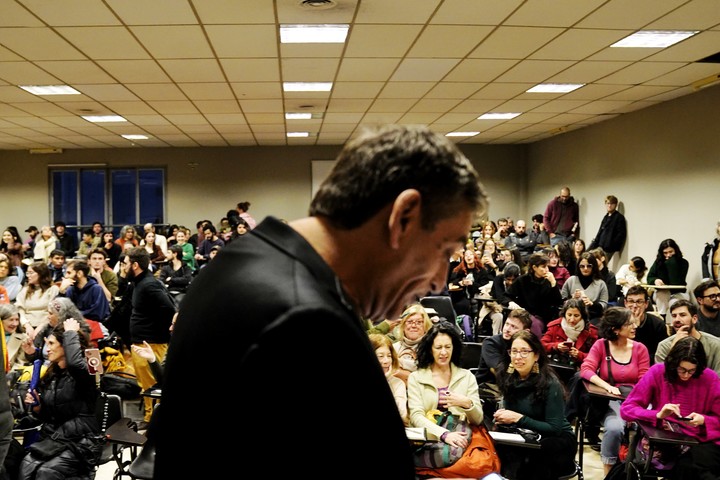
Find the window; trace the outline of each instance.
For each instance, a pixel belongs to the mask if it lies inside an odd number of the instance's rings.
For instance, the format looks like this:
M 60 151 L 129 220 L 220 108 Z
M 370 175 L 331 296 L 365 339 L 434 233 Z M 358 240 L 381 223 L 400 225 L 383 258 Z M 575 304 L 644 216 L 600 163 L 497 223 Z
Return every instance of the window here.
M 163 224 L 165 208 L 165 169 L 153 168 L 93 169 L 61 169 L 51 170 L 51 221 L 62 220 L 67 224 L 69 233 L 77 233 L 84 228 L 89 228 L 94 221 L 99 221 L 116 232 L 124 225 L 141 225 L 148 222 Z

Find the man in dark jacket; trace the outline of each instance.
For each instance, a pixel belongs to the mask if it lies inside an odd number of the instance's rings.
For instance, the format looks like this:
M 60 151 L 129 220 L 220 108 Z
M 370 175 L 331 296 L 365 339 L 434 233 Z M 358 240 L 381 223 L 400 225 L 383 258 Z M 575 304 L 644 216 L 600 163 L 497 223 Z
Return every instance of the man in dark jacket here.
M 147 342 L 153 350 L 158 361 L 162 362 L 166 355 L 170 338 L 170 333 L 169 329 L 176 310 L 176 305 L 163 284 L 155 278 L 149 270 L 150 259 L 147 250 L 143 247 L 136 247 L 131 249 L 123 261 L 129 268 L 128 274 L 135 284 L 132 294 L 132 312 L 130 316 L 129 326 L 130 340 L 133 345 L 144 346 L 143 341 Z M 146 360 L 133 352 L 132 359 L 138 382 L 143 390 L 147 389 L 155 385 L 156 381 Z M 144 422 L 149 422 L 153 412 L 153 402 L 151 398 L 145 398 Z
M 579 207 L 570 193 L 570 188 L 566 186 L 561 189 L 560 195 L 549 202 L 544 213 L 544 225 L 549 236 L 551 245 L 554 246 L 564 240 L 570 241 L 574 238 L 578 238 L 580 233 L 579 224 Z
M 621 252 L 626 240 L 626 234 L 627 230 L 625 217 L 617 210 L 618 200 L 614 195 L 608 195 L 605 200 L 605 204 L 607 209 L 607 213 L 602 220 L 598 231 L 587 250 L 591 250 L 597 247 L 601 247 L 604 251 L 606 255 L 606 265 L 608 265 L 615 252 Z
M 475 214 L 486 206 L 486 197 L 474 168 L 451 142 L 423 127 L 390 126 L 358 136 L 343 149 L 333 170 L 320 187 L 310 206 L 310 216 L 287 224 L 270 216 L 239 241 L 231 242 L 197 275 L 182 304 L 167 358 L 161 406 L 147 433 L 157 438 L 154 479 L 159 480 L 180 478 L 187 475 L 187 462 L 180 459 L 211 459 L 203 464 L 203 477 L 211 478 L 265 471 L 274 478 L 293 478 L 308 465 L 321 479 L 337 476 L 330 465 L 342 465 L 353 478 L 377 478 L 378 464 L 368 460 L 368 448 L 383 455 L 382 478 L 415 479 L 412 455 L 394 399 L 365 332 L 365 321 L 399 317 L 404 307 L 430 291 L 439 292 L 446 283 L 448 257 L 464 243 Z M 210 402 L 217 405 L 218 418 L 188 419 L 188 413 Z M 342 361 L 342 379 L 328 376 L 330 364 Z M 252 465 L 238 465 L 237 459 L 251 453 Z

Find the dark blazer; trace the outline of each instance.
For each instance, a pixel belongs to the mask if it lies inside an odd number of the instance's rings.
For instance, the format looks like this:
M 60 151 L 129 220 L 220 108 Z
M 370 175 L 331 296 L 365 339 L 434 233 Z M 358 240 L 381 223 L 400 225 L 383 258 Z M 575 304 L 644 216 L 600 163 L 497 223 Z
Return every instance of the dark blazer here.
M 187 462 L 178 459 L 211 459 L 202 463 L 204 478 L 224 478 L 231 469 L 241 476 L 260 471 L 271 472 L 272 478 L 293 478 L 306 466 L 323 478 L 333 476 L 326 462 L 351 468 L 353 478 L 378 478 L 378 462 L 368 461 L 369 448 L 384 455 L 382 477 L 415 480 L 413 457 L 394 398 L 357 313 L 347 298 L 335 274 L 309 244 L 288 225 L 269 217 L 241 241 L 231 243 L 196 277 L 184 300 L 166 359 L 161 415 L 154 417 L 150 428 L 158 433 L 154 479 L 159 480 L 187 477 Z M 201 405 L 214 405 L 215 418 L 187 417 Z M 344 358 L 342 378 L 332 379 L 328 367 Z M 252 465 L 238 467 L 237 458 L 252 458 Z
M 511 286 L 508 292 L 509 296 L 519 305 L 533 315 L 539 317 L 545 325 L 557 317 L 559 308 L 562 304 L 562 297 L 560 291 L 556 285 L 554 288 L 546 278 L 536 279 L 532 273 L 527 273 L 518 277 Z
M 588 249 L 593 249 L 599 246 L 606 252 L 619 252 L 623 249 L 626 239 L 626 219 L 621 213 L 616 210 L 611 214 L 606 214 L 602 220 L 598 231 L 595 237 L 592 241 Z

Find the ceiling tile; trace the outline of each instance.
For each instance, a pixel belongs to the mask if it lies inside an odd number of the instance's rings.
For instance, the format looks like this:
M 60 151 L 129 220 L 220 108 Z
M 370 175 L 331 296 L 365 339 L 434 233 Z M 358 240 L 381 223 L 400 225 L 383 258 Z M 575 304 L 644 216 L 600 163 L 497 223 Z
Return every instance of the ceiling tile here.
M 129 89 L 142 99 L 147 101 L 154 100 L 186 100 L 186 98 L 179 88 L 176 85 L 168 83 L 159 84 L 129 84 L 127 85 Z
M 178 86 L 190 100 L 234 100 L 234 95 L 232 90 L 228 84 L 218 82 L 216 83 L 184 83 L 178 84 Z
M 278 99 L 248 100 L 241 99 L 239 102 L 243 112 L 248 113 L 269 113 L 283 111 L 282 101 Z M 281 119 L 283 118 L 282 114 L 277 114 Z
M 65 84 L 72 85 L 77 89 L 77 84 L 105 84 L 116 83 L 116 81 L 96 64 L 90 61 L 38 61 L 34 64 L 52 74 Z
M 84 55 L 59 35 L 48 28 L 0 28 L 0 44 L 28 60 L 74 60 L 85 59 Z M 32 42 L 27 40 L 32 38 Z
M 649 61 L 673 61 L 694 62 L 711 55 L 718 53 L 720 50 L 720 31 L 709 31 L 700 33 L 668 48 L 662 50 L 648 58 Z M 718 8 L 720 11 L 720 3 L 718 3 Z
M 162 115 L 189 114 L 198 113 L 196 107 L 189 101 L 159 101 L 149 101 L 148 104 Z
M 168 82 L 171 80 L 154 60 L 110 60 L 106 61 L 99 61 L 98 65 L 119 81 L 123 83 L 159 83 Z
M 446 98 L 463 99 L 467 98 L 484 86 L 482 83 L 468 82 L 445 82 L 443 83 L 436 83 L 434 87 L 427 93 L 426 98 Z
M 390 2 L 386 0 L 363 0 L 360 4 L 357 13 L 356 22 L 361 23 L 385 23 L 422 24 L 426 23 L 434 11 L 440 3 L 440 0 L 394 0 Z
M 0 0 L 0 9 L 3 13 L 0 17 L 0 27 L 8 26 L 9 27 L 38 27 L 43 25 L 43 23 L 27 10 L 18 2 L 11 0 Z
M 408 111 L 411 113 L 426 113 L 430 112 L 435 113 L 444 113 L 454 108 L 459 102 L 455 99 L 421 99 L 414 104 Z
M 686 64 L 671 62 L 647 62 L 641 65 L 636 63 L 603 78 L 597 81 L 601 84 L 626 84 L 631 85 L 645 82 L 657 77 L 668 73 L 685 65 Z
M 692 0 L 651 23 L 644 28 L 655 30 L 692 30 L 704 28 L 710 28 L 720 24 L 720 4 L 715 0 Z
M 421 98 L 437 83 L 433 82 L 388 82 L 379 95 L 379 98 L 409 98 L 416 99 Z
M 449 71 L 453 69 L 458 63 L 458 59 L 445 59 L 433 58 L 423 59 L 405 58 L 399 65 L 397 69 L 390 79 L 393 81 L 438 81 L 445 77 Z
M 137 26 L 130 29 L 133 33 L 154 58 L 163 59 L 196 58 L 213 58 L 213 53 L 201 28 L 195 24 L 188 26 Z
M 618 71 L 630 65 L 632 62 L 615 62 L 607 61 L 603 62 L 593 61 L 585 61 L 576 63 L 559 73 L 549 78 L 547 82 L 560 83 L 591 83 Z
M 227 77 L 229 82 L 269 82 L 274 81 L 276 82 L 280 80 L 280 74 L 279 63 L 277 59 L 220 59 L 220 63 Z
M 431 24 L 457 24 L 480 25 L 496 25 L 501 23 L 525 0 L 506 0 L 502 1 L 492 0 L 444 0 L 431 19 Z
M 573 25 L 601 5 L 607 0 L 584 0 L 580 2 L 573 0 L 553 0 L 551 7 L 545 0 L 528 0 L 506 20 L 505 24 L 509 25 L 532 26 L 556 26 L 561 27 Z
M 47 85 L 60 83 L 58 79 L 43 70 L 32 64 L 27 62 L 0 62 L 0 78 L 9 83 L 15 85 Z
M 134 101 L 139 99 L 123 85 L 116 84 L 112 85 L 90 85 L 76 84 L 75 87 L 85 95 L 97 101 L 103 102 L 108 101 Z
M 182 24 L 196 24 L 197 20 L 193 12 L 189 0 L 154 0 L 150 2 L 143 0 L 105 0 L 108 4 L 121 18 L 124 23 L 128 25 L 159 25 Z
M 563 33 L 564 29 L 558 28 L 526 27 L 503 27 L 499 27 L 468 56 L 472 58 L 494 58 L 523 59 L 537 50 L 559 35 Z
M 340 58 L 309 58 L 303 59 L 292 58 L 282 60 L 281 64 L 282 76 L 284 82 L 331 82 L 335 77 L 338 67 Z
M 176 83 L 182 83 L 184 82 L 191 83 L 224 82 L 225 78 L 221 69 L 216 59 L 177 59 L 175 60 L 159 60 L 160 65 Z
M 610 0 L 577 24 L 581 28 L 602 28 L 609 24 L 620 29 L 643 29 L 647 25 L 688 1 L 686 0 L 633 0 L 631 5 L 625 0 Z
M 237 98 L 282 98 L 282 92 L 279 83 L 261 82 L 249 82 L 247 83 L 230 83 L 231 87 Z
M 543 82 L 557 73 L 571 66 L 575 62 L 569 61 L 535 60 L 526 60 L 521 62 L 496 79 L 500 82 Z
M 262 23 L 273 23 L 275 19 L 274 8 L 274 2 L 267 1 L 263 2 L 257 1 L 215 0 L 210 1 L 204 0 L 193 0 L 192 4 L 201 20 L 207 24 Z
M 534 59 L 553 59 L 582 60 L 596 53 L 632 33 L 634 31 L 626 30 L 575 29 L 570 29 L 533 53 L 529 58 Z
M 278 32 L 273 24 L 268 25 L 210 25 L 205 27 L 213 48 L 219 58 L 275 57 L 278 53 Z
M 395 57 L 401 57 L 406 54 L 421 31 L 421 25 L 365 25 L 361 24 L 353 27 L 348 38 L 345 54 L 346 58 L 361 57 L 372 58 Z
M 492 81 L 500 75 L 510 69 L 518 63 L 518 60 L 493 59 L 467 59 L 460 62 L 443 80 L 450 82 L 470 82 L 474 81 L 481 82 L 488 82 Z
M 125 27 L 61 27 L 56 30 L 68 40 L 76 45 L 79 50 L 90 58 L 98 60 L 121 59 L 147 59 L 151 57 L 135 39 Z
M 60 2 L 56 2 L 41 0 L 20 0 L 20 2 L 35 12 L 45 22 L 57 26 L 86 26 L 119 25 L 120 23 L 111 10 L 106 7 L 104 3 L 94 0 L 64 0 Z M 3 4 L 3 11 L 5 7 Z
M 385 83 L 381 82 L 351 82 L 353 81 L 345 82 L 340 81 L 333 84 L 332 98 L 374 98 L 378 96 Z
M 203 100 L 193 102 L 200 112 L 204 114 L 218 114 L 241 113 L 240 107 L 234 100 L 230 101 L 226 100 Z
M 375 59 L 367 59 L 347 58 L 342 61 L 337 77 L 337 81 L 387 81 L 397 67 L 400 59 L 379 58 Z M 416 81 L 422 79 L 412 79 Z
M 454 25 L 456 26 L 438 25 L 432 25 L 425 28 L 409 52 L 407 57 L 416 58 L 435 58 L 440 57 L 463 58 L 477 46 L 492 31 L 493 27 Z

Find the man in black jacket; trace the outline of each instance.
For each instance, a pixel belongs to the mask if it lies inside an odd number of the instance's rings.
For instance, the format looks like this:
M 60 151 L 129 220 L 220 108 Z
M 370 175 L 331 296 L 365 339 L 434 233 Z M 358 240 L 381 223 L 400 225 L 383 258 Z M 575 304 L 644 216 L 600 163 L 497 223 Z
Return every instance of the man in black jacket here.
M 163 361 L 167 352 L 170 336 L 169 330 L 173 317 L 176 312 L 176 305 L 163 284 L 155 278 L 148 268 L 150 263 L 149 253 L 142 247 L 136 247 L 129 250 L 123 261 L 129 269 L 128 276 L 134 281 L 134 288 L 132 294 L 132 312 L 130 316 L 129 327 L 130 339 L 133 345 L 143 346 L 144 341 L 148 342 L 159 361 Z M 143 390 L 150 388 L 157 383 L 146 360 L 133 352 L 132 359 L 138 382 Z M 153 410 L 153 403 L 151 398 L 145 398 L 144 422 L 150 422 Z M 146 425 L 139 425 L 139 429 Z
M 622 251 L 626 240 L 626 234 L 627 230 L 625 217 L 617 210 L 618 200 L 614 195 L 608 195 L 605 200 L 605 205 L 607 209 L 607 213 L 602 220 L 598 232 L 591 242 L 587 250 L 591 250 L 597 247 L 601 247 L 606 254 L 606 265 L 609 265 L 614 253 Z
M 183 301 L 167 357 L 161 408 L 148 433 L 157 439 L 154 479 L 160 480 L 186 477 L 188 459 L 201 459 L 204 478 L 222 478 L 230 471 L 240 477 L 251 472 L 266 472 L 272 478 L 292 478 L 308 467 L 318 479 L 345 476 L 367 479 L 378 477 L 378 462 L 369 461 L 368 452 L 382 452 L 382 478 L 415 479 L 412 454 L 394 398 L 364 330 L 365 321 L 398 317 L 405 306 L 430 291 L 439 292 L 446 283 L 448 257 L 465 242 L 475 214 L 485 208 L 486 197 L 472 164 L 445 138 L 422 127 L 389 126 L 359 136 L 342 149 L 337 164 L 312 200 L 309 217 L 286 223 L 269 216 L 241 241 L 232 242 L 197 276 Z M 214 416 L 189 418 L 188 414 L 210 403 L 217 406 Z M 330 365 L 342 362 L 342 376 L 333 378 Z

